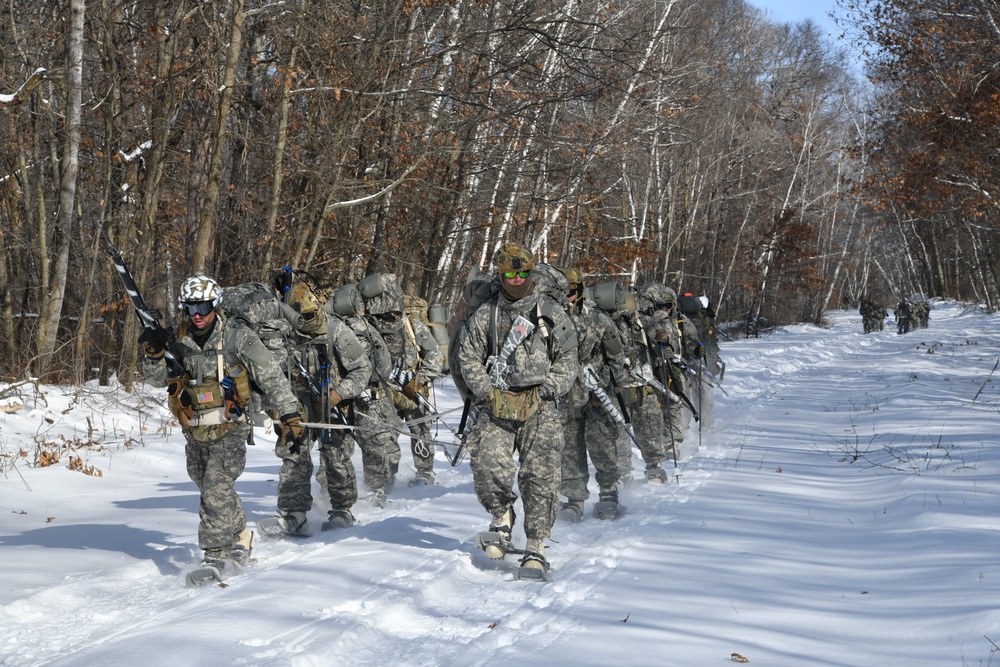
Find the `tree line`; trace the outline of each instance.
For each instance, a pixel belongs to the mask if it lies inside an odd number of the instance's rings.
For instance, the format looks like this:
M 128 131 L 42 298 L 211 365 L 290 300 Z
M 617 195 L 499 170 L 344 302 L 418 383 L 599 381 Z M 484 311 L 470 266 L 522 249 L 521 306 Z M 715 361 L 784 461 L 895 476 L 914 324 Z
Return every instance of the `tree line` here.
M 124 254 L 148 302 L 175 318 L 176 286 L 189 274 L 202 270 L 226 284 L 269 279 L 285 264 L 307 272 L 323 285 L 338 286 L 377 271 L 395 272 L 408 293 L 457 307 L 467 272 L 484 267 L 503 240 L 523 241 L 544 261 L 579 268 L 589 282 L 660 280 L 676 289 L 709 296 L 720 317 L 755 332 L 761 323 L 820 322 L 824 310 L 873 294 L 885 300 L 910 292 L 996 302 L 990 143 L 997 8 L 987 0 L 845 4 L 845 24 L 865 47 L 865 83 L 858 60 L 811 22 L 782 25 L 742 0 L 370 0 L 175 0 L 12 0 L 0 8 L 0 115 L 0 243 L 1 378 L 32 376 L 76 382 L 116 374 L 128 384 L 136 362 L 136 324 L 101 241 L 103 229 Z M 945 39 L 958 20 L 968 40 Z M 962 48 L 945 72 L 939 54 Z

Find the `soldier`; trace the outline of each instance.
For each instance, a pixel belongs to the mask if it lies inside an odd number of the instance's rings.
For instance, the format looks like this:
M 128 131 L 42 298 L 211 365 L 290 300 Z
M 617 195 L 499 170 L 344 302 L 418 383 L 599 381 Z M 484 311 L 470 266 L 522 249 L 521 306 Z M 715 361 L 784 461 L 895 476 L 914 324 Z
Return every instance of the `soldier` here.
M 481 305 L 470 317 L 459 347 L 459 361 L 464 381 L 482 409 L 467 442 L 478 501 L 492 516 L 489 532 L 498 540 L 483 547 L 489 557 L 496 559 L 504 557 L 515 521 L 513 506 L 517 497 L 513 491 L 515 476 L 523 498 L 526 545 L 522 568 L 545 572 L 548 568 L 544 544 L 556 517 L 559 493 L 560 465 L 563 437 L 557 401 L 568 392 L 577 373 L 575 328 L 559 305 L 536 290 L 529 271 L 537 263 L 529 250 L 515 243 L 507 243 L 494 255 L 493 264 L 500 277 L 500 292 Z M 530 332 L 523 324 L 524 318 L 535 326 Z M 520 470 L 511 457 L 515 452 L 520 463 Z
M 596 472 L 595 476 L 599 487 L 599 501 L 594 508 L 595 517 L 609 519 L 617 517 L 623 510 L 619 503 L 617 482 L 619 478 L 617 449 L 620 427 L 596 394 L 589 389 L 581 378 L 577 378 L 569 395 L 571 399 L 564 407 L 564 445 L 561 468 L 562 472 L 561 492 L 568 500 L 561 505 L 559 516 L 572 523 L 582 519 L 585 501 L 590 497 L 588 454 Z M 564 268 L 568 283 L 566 300 L 568 313 L 576 326 L 578 339 L 578 358 L 581 368 L 587 372 L 593 371 L 592 377 L 609 398 L 616 393 L 614 388 L 626 381 L 624 346 L 620 333 L 611 318 L 592 301 L 583 297 L 583 287 L 579 272 L 572 268 Z
M 312 422 L 333 423 L 344 426 L 349 425 L 346 415 L 351 401 L 367 388 L 372 369 L 366 350 L 350 327 L 339 318 L 324 312 L 308 284 L 301 280 L 295 282 L 288 293 L 290 306 L 285 306 L 291 313 L 289 317 L 299 335 L 293 349 L 296 383 L 294 384 Z M 279 475 L 277 506 L 280 513 L 275 525 L 287 534 L 298 536 L 308 535 L 307 512 L 312 508 L 311 480 L 313 465 L 311 451 L 313 437 L 308 437 L 303 445 L 294 448 L 283 442 L 276 449 L 276 454 L 283 460 Z M 326 449 L 342 447 L 342 440 L 349 437 L 345 430 L 317 429 L 309 435 L 317 435 L 320 442 L 321 461 L 329 459 Z
M 398 451 L 398 421 L 387 385 L 387 379 L 391 371 L 391 362 L 387 346 L 379 333 L 365 318 L 364 301 L 356 284 L 348 284 L 341 288 L 324 307 L 329 315 L 340 317 L 353 332 L 365 350 L 371 369 L 366 386 L 358 396 L 346 405 L 341 405 L 341 411 L 351 416 L 358 429 L 353 432 L 353 439 L 343 431 L 333 431 L 328 442 L 322 443 L 320 449 L 331 504 L 330 519 L 323 526 L 324 530 L 350 527 L 356 522 L 351 510 L 358 498 L 358 493 L 355 469 L 351 459 L 355 440 L 361 449 L 364 483 L 373 505 L 381 507 L 386 503 L 386 491 L 392 480 L 390 458 L 394 449 Z
M 426 325 L 418 319 L 410 317 L 406 312 L 404 296 L 396 275 L 383 273 L 369 276 L 359 284 L 359 290 L 365 298 L 366 314 L 379 331 L 388 348 L 392 364 L 392 397 L 398 416 L 403 420 L 418 419 L 422 420 L 408 426 L 411 433 L 411 451 L 416 473 L 410 485 L 429 485 L 435 482 L 434 461 L 435 451 L 428 417 L 431 413 L 428 397 L 431 383 L 443 371 L 444 357 L 435 339 Z M 389 458 L 393 474 L 397 472 L 400 459 L 398 442 Z
M 697 329 L 676 307 L 677 300 L 675 291 L 662 283 L 652 282 L 641 287 L 640 293 L 646 306 L 647 328 L 651 333 L 655 346 L 651 349 L 653 358 L 652 365 L 667 388 L 686 395 L 687 387 L 684 370 L 688 361 L 705 359 L 705 349 L 698 340 Z M 676 460 L 681 454 L 680 448 L 685 436 L 688 415 L 680 399 L 672 395 L 668 400 L 664 400 L 664 421 L 670 447 Z M 674 369 L 668 369 L 666 364 L 671 364 Z
M 218 309 L 223 292 L 215 280 L 199 274 L 185 280 L 180 287 L 179 306 L 189 316 L 176 333 L 176 344 L 170 348 L 185 370 L 182 377 L 169 377 L 163 354 L 171 334 L 166 330 L 145 329 L 139 339 L 144 351 L 143 372 L 148 382 L 154 387 L 168 387 L 170 409 L 179 421 L 186 439 L 187 471 L 201 493 L 199 535 L 199 545 L 204 553 L 204 565 L 222 572 L 228 561 L 238 566 L 246 565 L 252 549 L 253 534 L 249 527 L 233 482 L 243 473 L 246 457 L 246 446 L 252 427 L 243 417 L 251 399 L 251 382 L 266 394 L 281 416 L 280 425 L 275 427 L 283 447 L 303 446 L 304 435 L 298 404 L 278 364 L 256 334 L 237 320 L 228 320 Z
M 706 296 L 696 296 L 688 292 L 678 298 L 678 309 L 690 320 L 698 334 L 698 341 L 703 347 L 705 354 L 703 359 L 695 358 L 694 363 L 697 373 L 693 388 L 700 417 L 699 428 L 711 427 L 714 422 L 714 385 L 722 382 L 725 371 L 725 363 L 721 360 L 717 330 L 715 324 L 715 312 Z M 707 374 L 709 381 L 704 380 Z
M 898 334 L 905 334 L 909 332 L 914 328 L 913 309 L 911 302 L 904 296 L 900 300 L 894 312 L 894 316 L 896 320 Z
M 859 313 L 863 319 L 863 329 L 865 334 L 875 331 L 882 331 L 884 328 L 884 320 L 887 315 L 886 309 L 880 304 L 878 304 L 866 296 L 861 301 L 859 308 Z

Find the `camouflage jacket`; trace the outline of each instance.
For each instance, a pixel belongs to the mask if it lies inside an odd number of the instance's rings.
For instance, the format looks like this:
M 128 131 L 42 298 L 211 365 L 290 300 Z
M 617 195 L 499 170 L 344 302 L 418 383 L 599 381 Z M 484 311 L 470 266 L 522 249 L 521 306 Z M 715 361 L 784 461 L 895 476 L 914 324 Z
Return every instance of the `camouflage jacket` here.
M 677 355 L 689 360 L 695 358 L 697 348 L 701 345 L 697 329 L 691 321 L 682 313 L 671 313 L 661 310 L 657 310 L 644 321 L 651 343 L 661 348 L 664 357 L 668 358 Z
M 429 329 L 421 320 L 410 317 L 404 313 L 399 333 L 382 331 L 383 337 L 390 353 L 393 368 L 404 373 L 414 371 L 418 382 L 421 386 L 427 386 L 442 373 L 444 365 L 444 356 Z
M 253 386 L 264 393 L 280 415 L 299 412 L 299 404 L 292 391 L 288 380 L 274 357 L 252 330 L 238 321 L 227 320 L 223 314 L 217 311 L 214 327 L 202 349 L 183 325 L 178 332 L 175 351 L 186 372 L 184 389 L 191 395 L 195 416 L 202 409 L 208 409 L 221 401 L 220 380 L 227 375 L 234 376 L 242 369 L 246 371 Z M 163 359 L 147 359 L 143 360 L 143 372 L 147 381 L 154 387 L 166 387 L 168 383 L 167 367 Z M 248 402 L 250 397 L 240 397 Z
M 641 364 L 652 364 L 656 359 L 655 353 L 650 349 L 652 338 L 647 335 L 644 319 L 640 314 L 620 310 L 611 317 L 616 327 L 623 345 L 623 354 L 627 367 L 634 368 Z M 632 388 L 644 386 L 645 382 L 628 373 L 619 386 Z
M 344 400 L 355 398 L 366 388 L 371 378 L 372 368 L 366 348 L 348 324 L 338 317 L 330 315 L 321 310 L 314 319 L 326 318 L 315 328 L 316 334 L 313 338 L 302 336 L 302 341 L 294 346 L 295 352 L 314 380 L 319 385 L 325 379 L 328 387 L 336 390 Z M 322 378 L 322 362 L 320 351 L 330 363 L 328 378 Z
M 615 385 L 622 386 L 628 382 L 628 374 L 625 368 L 625 348 L 620 332 L 611 317 L 590 300 L 580 300 L 574 306 L 570 315 L 577 327 L 578 341 L 578 359 L 581 367 L 589 364 L 594 368 L 600 380 L 600 384 L 606 389 L 611 386 L 612 373 Z M 582 393 L 583 404 L 588 398 L 589 393 L 585 389 L 580 379 L 573 387 L 574 399 L 579 389 Z M 580 401 L 574 400 L 575 407 L 583 406 Z
M 470 316 L 459 349 L 459 361 L 463 377 L 471 392 L 480 400 L 485 400 L 493 386 L 486 366 L 488 358 L 498 352 L 503 345 L 514 320 L 521 315 L 533 322 L 537 327 L 514 351 L 508 361 L 510 369 L 507 381 L 513 392 L 537 386 L 544 399 L 561 397 L 569 391 L 578 374 L 577 343 L 575 327 L 561 307 L 550 299 L 534 291 L 513 303 L 500 292 L 483 304 Z

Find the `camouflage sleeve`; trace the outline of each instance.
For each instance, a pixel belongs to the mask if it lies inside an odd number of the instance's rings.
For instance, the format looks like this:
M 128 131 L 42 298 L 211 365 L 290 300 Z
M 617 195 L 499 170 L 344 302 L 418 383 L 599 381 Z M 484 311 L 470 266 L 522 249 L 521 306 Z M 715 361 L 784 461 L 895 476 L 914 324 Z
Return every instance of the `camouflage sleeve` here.
M 423 385 L 428 385 L 441 374 L 444 366 L 444 357 L 433 335 L 425 324 L 417 319 L 412 319 L 412 323 L 419 350 L 421 362 L 418 374 L 418 382 Z
M 553 333 L 557 338 L 552 346 L 553 358 L 548 375 L 542 385 L 544 394 L 549 396 L 562 397 L 570 390 L 579 374 L 578 347 L 576 328 L 562 309 L 555 309 L 552 313 L 554 326 Z
M 601 343 L 605 363 L 613 377 L 616 384 L 621 385 L 625 383 L 628 377 L 628 373 L 625 367 L 626 360 L 624 344 L 621 337 L 621 333 L 613 321 L 605 315 L 602 330 Z
M 684 356 L 690 359 L 696 357 L 696 351 L 701 345 L 699 333 L 695 326 L 687 316 L 681 314 L 679 321 L 684 350 Z
M 488 354 L 489 347 L 488 334 L 488 316 L 492 308 L 488 307 L 481 307 L 470 317 L 459 346 L 458 359 L 463 379 L 471 392 L 477 399 L 484 400 L 492 387 L 492 383 L 486 370 L 485 364 Z
M 142 371 L 144 377 L 147 383 L 154 387 L 160 388 L 168 386 L 168 372 L 165 360 L 163 357 L 156 359 L 151 359 L 143 354 Z
M 277 361 L 255 333 L 247 327 L 236 326 L 228 328 L 226 333 L 235 337 L 235 348 L 237 356 L 247 369 L 253 382 L 267 395 L 270 405 L 274 405 L 280 415 L 300 412 L 300 406 L 292 391 L 290 384 Z
M 336 389 L 344 399 L 354 398 L 361 394 L 368 384 L 372 371 L 371 364 L 364 346 L 353 331 L 345 324 L 337 318 L 328 317 L 330 331 L 328 344 L 332 346 L 330 353 L 331 358 L 337 358 L 344 373 Z

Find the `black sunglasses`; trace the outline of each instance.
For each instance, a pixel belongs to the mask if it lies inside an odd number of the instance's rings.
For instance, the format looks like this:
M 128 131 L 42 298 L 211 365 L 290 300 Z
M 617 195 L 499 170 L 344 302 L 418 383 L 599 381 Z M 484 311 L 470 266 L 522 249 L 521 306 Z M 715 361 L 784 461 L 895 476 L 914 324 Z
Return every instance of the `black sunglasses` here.
M 198 315 L 205 316 L 214 310 L 214 304 L 210 301 L 201 301 L 197 302 L 183 302 L 181 305 L 183 310 L 190 316 Z

